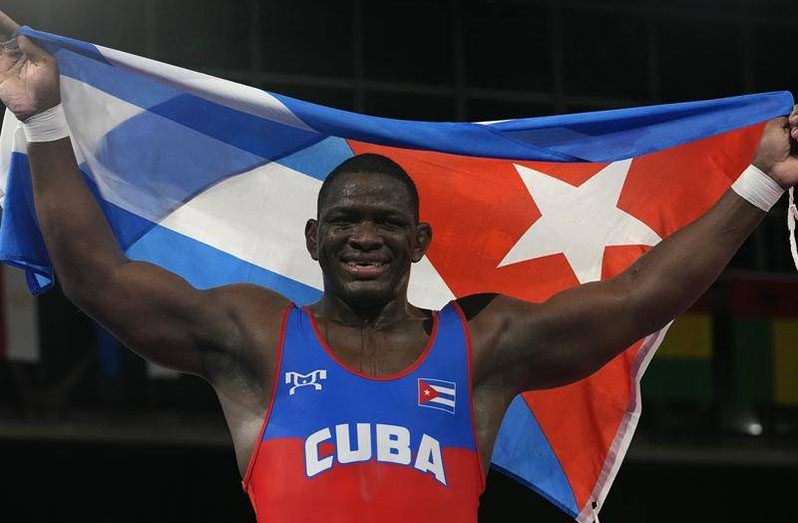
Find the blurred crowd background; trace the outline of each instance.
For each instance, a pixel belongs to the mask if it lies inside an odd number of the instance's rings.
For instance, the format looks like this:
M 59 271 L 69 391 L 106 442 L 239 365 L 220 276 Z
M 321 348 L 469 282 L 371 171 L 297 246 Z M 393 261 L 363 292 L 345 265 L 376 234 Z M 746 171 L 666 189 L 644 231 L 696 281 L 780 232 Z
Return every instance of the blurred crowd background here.
M 342 0 L 6 0 L 0 7 L 22 24 L 168 62 L 290 96 L 346 110 L 402 119 L 479 121 L 608 109 L 798 88 L 795 36 L 798 25 L 797 0 Z M 213 391 L 200 380 L 147 365 L 66 301 L 58 289 L 36 299 L 28 297 L 23 276 L 14 269 L 2 269 L 3 308 L 0 351 L 0 521 L 41 522 L 75 517 L 84 522 L 154 522 L 255 521 L 239 483 L 232 450 Z M 785 205 L 782 201 L 743 247 L 719 282 L 674 326 L 643 380 L 644 410 L 636 438 L 601 514 L 606 521 L 791 520 L 790 495 L 798 481 L 798 279 L 786 244 Z M 530 490 L 491 472 L 480 521 L 508 521 L 502 511 L 511 508 L 519 521 L 569 521 Z

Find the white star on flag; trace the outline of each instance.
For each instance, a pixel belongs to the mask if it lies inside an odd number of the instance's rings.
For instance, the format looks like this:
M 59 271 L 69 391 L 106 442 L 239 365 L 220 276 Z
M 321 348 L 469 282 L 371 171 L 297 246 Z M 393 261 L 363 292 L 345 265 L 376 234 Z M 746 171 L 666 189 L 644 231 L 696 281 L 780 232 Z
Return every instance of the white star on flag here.
M 617 207 L 620 195 L 628 174 L 632 160 L 624 160 L 610 164 L 578 187 L 530 168 L 515 164 L 515 167 L 540 211 L 541 215 L 513 246 L 500 263 L 499 267 L 561 253 L 565 256 L 580 283 L 601 280 L 602 262 L 605 248 L 609 246 L 642 245 L 651 246 L 661 241 L 661 237 L 646 224 Z

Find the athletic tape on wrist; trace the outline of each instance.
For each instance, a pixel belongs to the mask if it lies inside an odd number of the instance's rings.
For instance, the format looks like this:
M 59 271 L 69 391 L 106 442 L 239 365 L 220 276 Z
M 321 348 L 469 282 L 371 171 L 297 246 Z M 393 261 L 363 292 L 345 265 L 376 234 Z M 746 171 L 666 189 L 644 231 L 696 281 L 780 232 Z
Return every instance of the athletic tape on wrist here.
M 23 126 L 26 138 L 29 143 L 38 142 L 48 142 L 55 141 L 70 136 L 70 131 L 62 105 L 60 104 L 41 113 L 34 115 L 23 122 Z
M 737 194 L 753 205 L 766 212 L 768 212 L 779 199 L 785 190 L 774 180 L 754 165 L 749 165 L 743 172 L 731 187 Z

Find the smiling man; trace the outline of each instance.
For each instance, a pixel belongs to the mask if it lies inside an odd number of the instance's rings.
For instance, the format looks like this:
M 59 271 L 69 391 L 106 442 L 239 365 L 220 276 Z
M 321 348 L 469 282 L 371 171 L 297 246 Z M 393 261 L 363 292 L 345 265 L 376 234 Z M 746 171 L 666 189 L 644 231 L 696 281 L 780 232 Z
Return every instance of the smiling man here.
M 24 37 L 13 38 L 18 25 L 0 13 L 0 32 L 4 34 L 0 67 L 0 99 L 25 125 L 37 218 L 62 287 L 71 300 L 146 359 L 205 378 L 216 391 L 234 443 L 239 469 L 259 520 L 278 523 L 298 520 L 335 522 L 476 521 L 478 501 L 500 422 L 511 400 L 521 391 L 562 385 L 588 376 L 637 340 L 661 328 L 696 300 L 708 287 L 783 191 L 798 182 L 798 159 L 789 152 L 798 137 L 798 113 L 768 122 L 752 167 L 704 216 L 657 245 L 625 272 L 611 280 L 581 285 L 538 305 L 499 295 L 477 295 L 456 300 L 439 311 L 421 310 L 406 300 L 411 265 L 422 259 L 434 236 L 430 226 L 419 221 L 418 193 L 405 171 L 390 159 L 374 154 L 356 156 L 340 165 L 326 179 L 319 194 L 316 218 L 308 221 L 305 231 L 308 252 L 323 270 L 324 295 L 317 303 L 302 308 L 264 287 L 237 284 L 200 291 L 157 265 L 130 260 L 122 253 L 94 197 L 80 176 L 60 102 L 59 78 L 56 61 Z

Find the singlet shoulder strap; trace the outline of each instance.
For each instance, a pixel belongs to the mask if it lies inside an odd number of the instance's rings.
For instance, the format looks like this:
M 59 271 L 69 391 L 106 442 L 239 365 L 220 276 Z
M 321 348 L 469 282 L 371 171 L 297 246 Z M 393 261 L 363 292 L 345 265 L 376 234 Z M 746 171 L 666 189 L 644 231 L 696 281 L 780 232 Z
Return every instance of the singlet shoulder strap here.
M 253 468 L 257 459 L 259 448 L 259 444 L 263 437 L 273 410 L 276 399 L 282 367 L 285 349 L 286 339 L 292 315 L 296 312 L 297 308 L 294 303 L 289 303 L 283 310 L 281 314 L 281 323 L 279 336 L 275 349 L 275 356 L 273 369 L 272 384 L 270 392 L 269 402 L 263 416 L 257 439 L 254 444 L 252 452 L 243 478 L 241 484 L 244 490 L 247 491 Z

